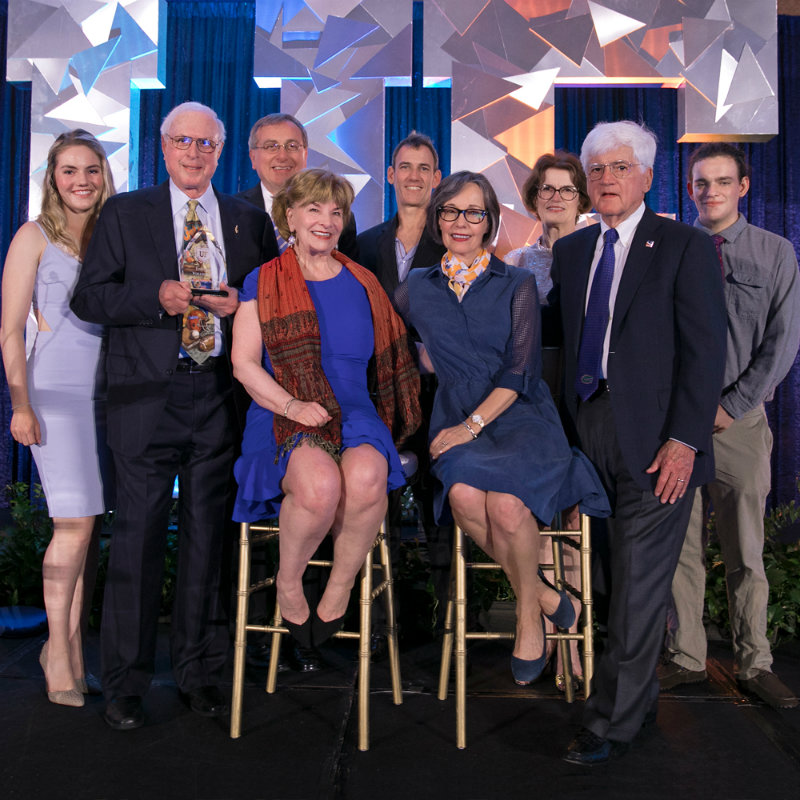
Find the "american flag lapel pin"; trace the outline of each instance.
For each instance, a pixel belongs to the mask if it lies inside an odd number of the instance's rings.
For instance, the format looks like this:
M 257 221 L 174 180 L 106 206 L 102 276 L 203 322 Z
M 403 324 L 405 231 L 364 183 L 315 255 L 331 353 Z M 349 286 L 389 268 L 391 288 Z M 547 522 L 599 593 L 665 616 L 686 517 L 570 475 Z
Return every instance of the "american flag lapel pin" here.
M 654 240 L 648 240 L 647 242 L 646 240 L 645 246 L 648 248 L 653 248 L 655 243 Z
M 238 224 L 236 224 L 234 230 L 234 231 L 237 236 L 239 232 L 239 228 Z M 651 243 L 647 246 L 649 246 L 653 243 Z

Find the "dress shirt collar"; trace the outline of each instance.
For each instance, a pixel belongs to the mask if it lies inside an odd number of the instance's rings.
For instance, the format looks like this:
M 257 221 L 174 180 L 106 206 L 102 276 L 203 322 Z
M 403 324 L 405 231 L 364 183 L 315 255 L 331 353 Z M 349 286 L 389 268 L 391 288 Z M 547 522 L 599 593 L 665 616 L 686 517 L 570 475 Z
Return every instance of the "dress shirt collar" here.
M 259 184 L 262 194 L 264 201 L 266 211 L 271 217 L 273 200 L 273 195 L 261 181 Z
M 717 233 L 723 237 L 728 242 L 734 242 L 738 237 L 746 228 L 748 224 L 747 220 L 743 214 L 739 213 L 736 221 L 725 229 L 718 232 L 713 232 L 700 223 L 699 218 L 695 220 L 693 225 L 709 235 L 713 235 Z
M 638 208 L 628 217 L 617 225 L 616 228 L 619 238 L 619 243 L 627 250 L 629 247 L 637 227 L 643 216 L 646 207 L 643 201 Z M 601 230 L 600 238 L 601 240 L 600 246 L 602 247 L 602 241 L 606 232 L 610 227 L 601 218 L 600 222 Z
M 180 214 L 181 219 L 185 218 L 188 202 L 191 198 L 178 188 L 170 178 L 169 183 L 172 213 L 174 217 Z M 210 183 L 205 192 L 198 199 L 198 215 L 202 217 L 200 209 L 205 212 L 206 218 L 215 216 L 218 212 L 218 202 L 212 185 Z

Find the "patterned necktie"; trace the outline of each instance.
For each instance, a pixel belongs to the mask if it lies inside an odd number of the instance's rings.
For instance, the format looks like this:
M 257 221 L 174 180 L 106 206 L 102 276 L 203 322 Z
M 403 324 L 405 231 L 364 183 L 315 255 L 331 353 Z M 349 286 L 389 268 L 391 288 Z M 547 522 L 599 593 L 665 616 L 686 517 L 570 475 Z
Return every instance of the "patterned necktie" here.
M 722 244 L 726 241 L 725 237 L 719 234 L 714 234 L 712 237 L 716 250 L 720 265 L 723 282 L 725 281 L 725 269 L 722 252 Z
M 276 236 L 279 252 L 279 254 L 283 254 L 289 245 L 289 244 L 281 235 L 276 225 L 273 222 L 274 231 Z
M 182 279 L 189 282 L 194 287 L 212 288 L 211 262 L 202 258 L 202 254 L 208 251 L 209 244 L 203 234 L 197 235 L 204 229 L 197 213 L 198 200 L 189 200 L 183 229 Z M 181 338 L 182 346 L 188 356 L 200 364 L 208 359 L 214 346 L 214 317 L 210 312 L 191 304 L 184 313 Z
M 609 318 L 609 300 L 615 265 L 614 245 L 619 237 L 616 229 L 610 228 L 605 233 L 603 250 L 597 266 L 592 284 L 582 332 L 575 385 L 575 389 L 579 397 L 585 401 L 597 390 L 602 373 L 602 358 L 604 341 Z

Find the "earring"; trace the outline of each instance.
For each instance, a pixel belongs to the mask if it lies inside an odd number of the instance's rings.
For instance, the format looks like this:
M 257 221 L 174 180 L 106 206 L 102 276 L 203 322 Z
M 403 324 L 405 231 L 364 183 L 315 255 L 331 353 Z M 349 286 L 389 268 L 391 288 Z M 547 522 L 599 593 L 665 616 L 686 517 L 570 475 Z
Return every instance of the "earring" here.
M 295 232 L 290 232 L 290 235 L 288 240 L 287 241 L 287 245 L 289 246 L 293 246 L 296 242 Z

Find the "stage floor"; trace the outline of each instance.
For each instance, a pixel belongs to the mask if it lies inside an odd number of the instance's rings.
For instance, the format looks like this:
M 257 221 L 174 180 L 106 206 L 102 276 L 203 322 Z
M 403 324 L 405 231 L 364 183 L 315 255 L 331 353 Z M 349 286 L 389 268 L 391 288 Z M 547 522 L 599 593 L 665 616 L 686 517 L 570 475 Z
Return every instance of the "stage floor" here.
M 242 738 L 230 740 L 227 720 L 210 720 L 193 715 L 180 701 L 168 667 L 166 632 L 160 631 L 158 673 L 145 702 L 147 726 L 131 732 L 111 732 L 101 718 L 103 698 L 91 696 L 82 710 L 48 704 L 37 659 L 44 637 L 0 640 L 0 795 L 6 800 L 155 800 L 287 799 L 408 800 L 510 800 L 534 798 L 653 799 L 794 800 L 800 793 L 800 709 L 776 711 L 737 692 L 728 645 L 711 644 L 708 682 L 661 695 L 657 725 L 644 735 L 624 758 L 596 768 L 575 767 L 559 760 L 580 722 L 582 702 L 566 705 L 549 674 L 532 688 L 518 688 L 509 676 L 509 643 L 487 642 L 471 645 L 466 750 L 455 748 L 455 712 L 452 694 L 445 703 L 436 698 L 439 650 L 434 642 L 403 648 L 401 655 L 404 704 L 392 705 L 387 664 L 375 665 L 371 704 L 371 746 L 369 752 L 358 752 L 354 644 L 337 641 L 323 649 L 331 667 L 315 675 L 281 674 L 276 695 L 263 692 L 263 671 L 248 672 Z M 791 688 L 800 692 L 800 646 L 794 644 L 776 652 L 775 670 Z M 88 644 L 88 668 L 99 674 L 98 635 L 93 633 Z

